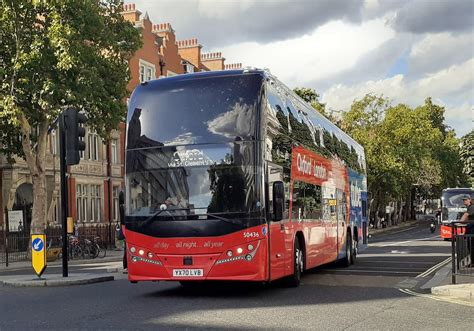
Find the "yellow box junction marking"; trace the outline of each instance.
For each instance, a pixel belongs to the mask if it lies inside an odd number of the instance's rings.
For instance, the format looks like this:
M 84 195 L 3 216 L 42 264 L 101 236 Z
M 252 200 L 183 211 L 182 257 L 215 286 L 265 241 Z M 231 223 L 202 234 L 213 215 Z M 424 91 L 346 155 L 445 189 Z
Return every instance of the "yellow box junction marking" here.
M 37 276 L 40 277 L 46 268 L 47 264 L 46 243 L 46 234 L 34 234 L 31 236 L 32 250 L 32 266 Z

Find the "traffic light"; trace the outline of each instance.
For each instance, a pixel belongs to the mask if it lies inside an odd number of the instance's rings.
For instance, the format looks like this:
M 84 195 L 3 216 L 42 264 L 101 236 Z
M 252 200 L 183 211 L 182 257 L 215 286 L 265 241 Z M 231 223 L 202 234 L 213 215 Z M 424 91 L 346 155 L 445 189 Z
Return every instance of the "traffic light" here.
M 69 108 L 63 113 L 64 119 L 66 154 L 66 165 L 74 165 L 80 163 L 80 152 L 85 150 L 85 144 L 84 139 L 85 133 L 85 129 L 83 125 L 86 121 L 86 115 L 79 113 L 75 108 Z

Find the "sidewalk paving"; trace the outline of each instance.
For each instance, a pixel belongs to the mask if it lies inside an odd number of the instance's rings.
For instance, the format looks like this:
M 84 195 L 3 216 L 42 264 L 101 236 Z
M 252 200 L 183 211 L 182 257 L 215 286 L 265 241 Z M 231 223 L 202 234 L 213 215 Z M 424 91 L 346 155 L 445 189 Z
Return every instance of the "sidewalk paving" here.
M 113 275 L 84 273 L 78 273 L 74 274 L 69 274 L 68 277 L 63 277 L 62 274 L 52 274 L 43 276 L 39 278 L 33 275 L 20 275 L 0 277 L 0 283 L 5 286 L 20 287 L 44 287 L 61 286 L 80 285 L 96 283 L 100 282 L 111 281 L 115 279 Z
M 97 263 L 117 261 L 121 261 L 123 257 L 123 249 L 117 250 L 107 250 L 106 256 L 103 258 L 88 259 L 82 258 L 73 259 L 68 261 L 68 265 L 72 266 L 85 263 Z M 29 261 L 10 262 L 8 267 L 3 263 L 0 264 L 0 274 L 5 271 L 9 271 L 17 269 L 22 269 L 31 268 L 31 260 L 27 260 Z M 51 262 L 47 262 L 47 266 L 55 266 L 62 265 L 62 259 L 58 259 Z
M 402 230 L 406 228 L 412 227 L 420 223 L 426 223 L 426 221 L 422 220 L 408 220 L 410 221 L 403 222 L 399 224 L 384 228 L 369 228 L 369 237 L 373 235 L 398 230 Z M 370 240 L 369 242 L 369 247 L 370 245 Z
M 19 287 L 44 287 L 61 286 L 82 285 L 115 280 L 115 276 L 109 273 L 120 272 L 119 268 L 114 268 L 106 273 L 92 273 L 68 272 L 68 277 L 63 277 L 61 273 L 49 273 L 45 272 L 40 278 L 35 275 L 33 269 L 31 275 L 16 275 L 2 276 L 2 272 L 6 272 L 29 269 L 32 270 L 31 261 L 11 262 L 7 268 L 4 263 L 0 265 L 0 284 L 4 286 Z M 90 264 L 121 261 L 123 257 L 123 250 L 107 250 L 107 256 L 103 258 L 87 259 L 76 259 L 68 261 L 68 266 L 80 265 L 86 263 Z M 47 266 L 62 266 L 62 258 L 52 262 L 48 262 Z
M 456 275 L 456 284 L 452 284 L 452 270 L 451 263 L 449 263 L 435 273 L 435 275 L 426 283 L 420 288 L 425 289 L 429 289 L 432 294 L 442 299 L 456 299 L 471 304 L 474 308 L 474 276 L 468 276 Z

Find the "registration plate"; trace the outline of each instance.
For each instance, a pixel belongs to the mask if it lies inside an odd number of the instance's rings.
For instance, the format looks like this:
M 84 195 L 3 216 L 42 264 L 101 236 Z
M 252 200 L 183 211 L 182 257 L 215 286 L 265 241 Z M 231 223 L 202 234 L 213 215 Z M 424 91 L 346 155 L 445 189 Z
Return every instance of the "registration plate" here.
M 203 275 L 203 269 L 173 269 L 173 277 L 202 277 Z

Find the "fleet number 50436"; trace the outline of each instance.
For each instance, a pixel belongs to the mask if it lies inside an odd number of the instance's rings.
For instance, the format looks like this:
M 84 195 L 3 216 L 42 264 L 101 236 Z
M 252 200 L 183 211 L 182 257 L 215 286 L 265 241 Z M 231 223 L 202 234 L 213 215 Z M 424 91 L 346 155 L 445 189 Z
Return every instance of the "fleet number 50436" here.
M 243 235 L 244 238 L 257 238 L 259 237 L 259 233 L 257 232 L 244 232 Z

